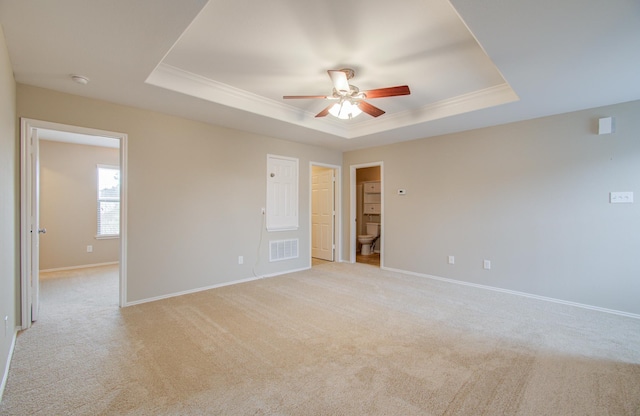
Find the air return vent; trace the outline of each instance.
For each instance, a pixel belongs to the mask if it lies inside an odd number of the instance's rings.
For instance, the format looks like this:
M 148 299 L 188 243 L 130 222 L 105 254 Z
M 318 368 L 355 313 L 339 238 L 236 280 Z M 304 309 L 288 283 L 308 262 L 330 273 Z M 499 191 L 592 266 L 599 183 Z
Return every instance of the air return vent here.
M 269 260 L 270 262 L 290 259 L 294 258 L 298 258 L 298 239 L 290 239 L 284 240 L 270 241 L 270 247 Z

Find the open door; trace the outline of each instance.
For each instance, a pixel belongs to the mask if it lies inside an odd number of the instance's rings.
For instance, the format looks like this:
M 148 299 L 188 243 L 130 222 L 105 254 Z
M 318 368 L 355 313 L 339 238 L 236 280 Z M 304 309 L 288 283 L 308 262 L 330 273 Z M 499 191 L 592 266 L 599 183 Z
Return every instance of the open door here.
M 38 320 L 40 304 L 39 300 L 40 234 L 45 233 L 46 229 L 40 224 L 39 155 L 39 148 L 40 136 L 52 130 L 75 134 L 79 136 L 90 136 L 96 139 L 119 140 L 120 164 L 120 243 L 119 256 L 120 262 L 119 275 L 119 306 L 126 306 L 126 237 L 127 233 L 126 208 L 127 134 L 119 133 L 22 118 L 21 123 L 20 149 L 21 155 L 21 169 L 20 173 L 21 181 L 21 245 L 20 249 L 21 275 L 21 329 L 28 329 L 34 321 Z
M 312 211 L 311 215 L 312 219 L 312 257 L 324 260 L 334 261 L 335 251 L 335 169 L 318 166 L 312 166 Z
M 39 314 L 39 238 L 41 233 L 45 233 L 46 229 L 40 226 L 39 200 L 40 196 L 39 181 L 39 140 L 37 128 L 31 127 L 28 133 L 28 145 L 30 157 L 30 167 L 27 173 L 28 177 L 28 184 L 30 191 L 28 197 L 28 231 L 28 243 L 31 250 L 31 258 L 27 269 L 28 273 L 30 286 L 28 290 L 29 294 L 27 301 L 31 318 L 31 322 L 37 321 Z

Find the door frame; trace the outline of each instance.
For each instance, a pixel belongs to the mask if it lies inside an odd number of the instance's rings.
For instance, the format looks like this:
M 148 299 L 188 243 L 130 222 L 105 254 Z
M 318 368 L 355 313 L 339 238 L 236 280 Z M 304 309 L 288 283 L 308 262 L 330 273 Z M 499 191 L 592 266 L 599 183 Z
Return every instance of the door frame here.
M 119 307 L 126 306 L 127 236 L 127 153 L 128 136 L 124 133 L 95 129 L 25 118 L 21 118 L 20 139 L 20 158 L 21 162 L 20 175 L 21 206 L 20 211 L 20 228 L 21 244 L 20 257 L 21 267 L 20 271 L 21 293 L 21 329 L 28 329 L 32 323 L 31 301 L 32 289 L 30 278 L 31 265 L 33 253 L 30 234 L 34 225 L 30 214 L 31 200 L 36 187 L 32 187 L 31 182 L 33 176 L 40 163 L 39 157 L 33 162 L 31 156 L 31 147 L 39 143 L 31 144 L 31 129 L 37 129 L 58 130 L 58 131 L 113 138 L 120 141 L 119 151 L 121 188 L 120 209 L 119 274 Z M 35 179 L 39 182 L 39 177 Z
M 309 267 L 311 267 L 312 259 L 313 230 L 312 227 L 312 185 L 312 171 L 314 166 L 333 169 L 334 171 L 334 213 L 333 217 L 334 235 L 334 262 L 343 262 L 341 250 L 342 245 L 341 206 L 341 182 L 342 174 L 341 172 L 342 166 L 310 161 L 309 166 L 309 257 Z
M 380 242 L 380 268 L 384 268 L 384 240 L 385 236 L 384 229 L 385 214 L 384 203 L 384 164 L 382 160 L 377 162 L 373 162 L 360 164 L 350 165 L 350 251 L 349 263 L 356 263 L 357 235 L 357 226 L 356 222 L 357 214 L 357 193 L 356 170 L 361 168 L 376 167 L 376 166 L 380 168 L 381 197 Z

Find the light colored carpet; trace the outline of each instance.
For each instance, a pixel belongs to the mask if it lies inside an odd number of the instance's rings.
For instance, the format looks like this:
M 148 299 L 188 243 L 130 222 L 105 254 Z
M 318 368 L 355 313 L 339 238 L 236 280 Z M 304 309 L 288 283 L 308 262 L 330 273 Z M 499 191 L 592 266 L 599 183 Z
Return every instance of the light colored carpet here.
M 117 271 L 114 266 L 43 275 L 41 320 L 18 338 L 0 415 L 409 415 L 640 415 L 640 321 L 623 317 L 380 270 L 373 266 L 326 263 L 310 270 L 126 308 L 117 309 Z

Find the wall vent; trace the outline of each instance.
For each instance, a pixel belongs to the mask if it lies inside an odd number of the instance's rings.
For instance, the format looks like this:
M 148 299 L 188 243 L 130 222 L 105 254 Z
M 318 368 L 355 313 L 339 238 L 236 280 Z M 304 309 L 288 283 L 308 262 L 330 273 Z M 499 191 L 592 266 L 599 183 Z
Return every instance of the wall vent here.
M 270 241 L 269 248 L 270 246 L 269 261 L 271 262 L 290 259 L 297 258 L 299 257 L 298 252 L 298 239 L 289 239 L 283 240 Z

